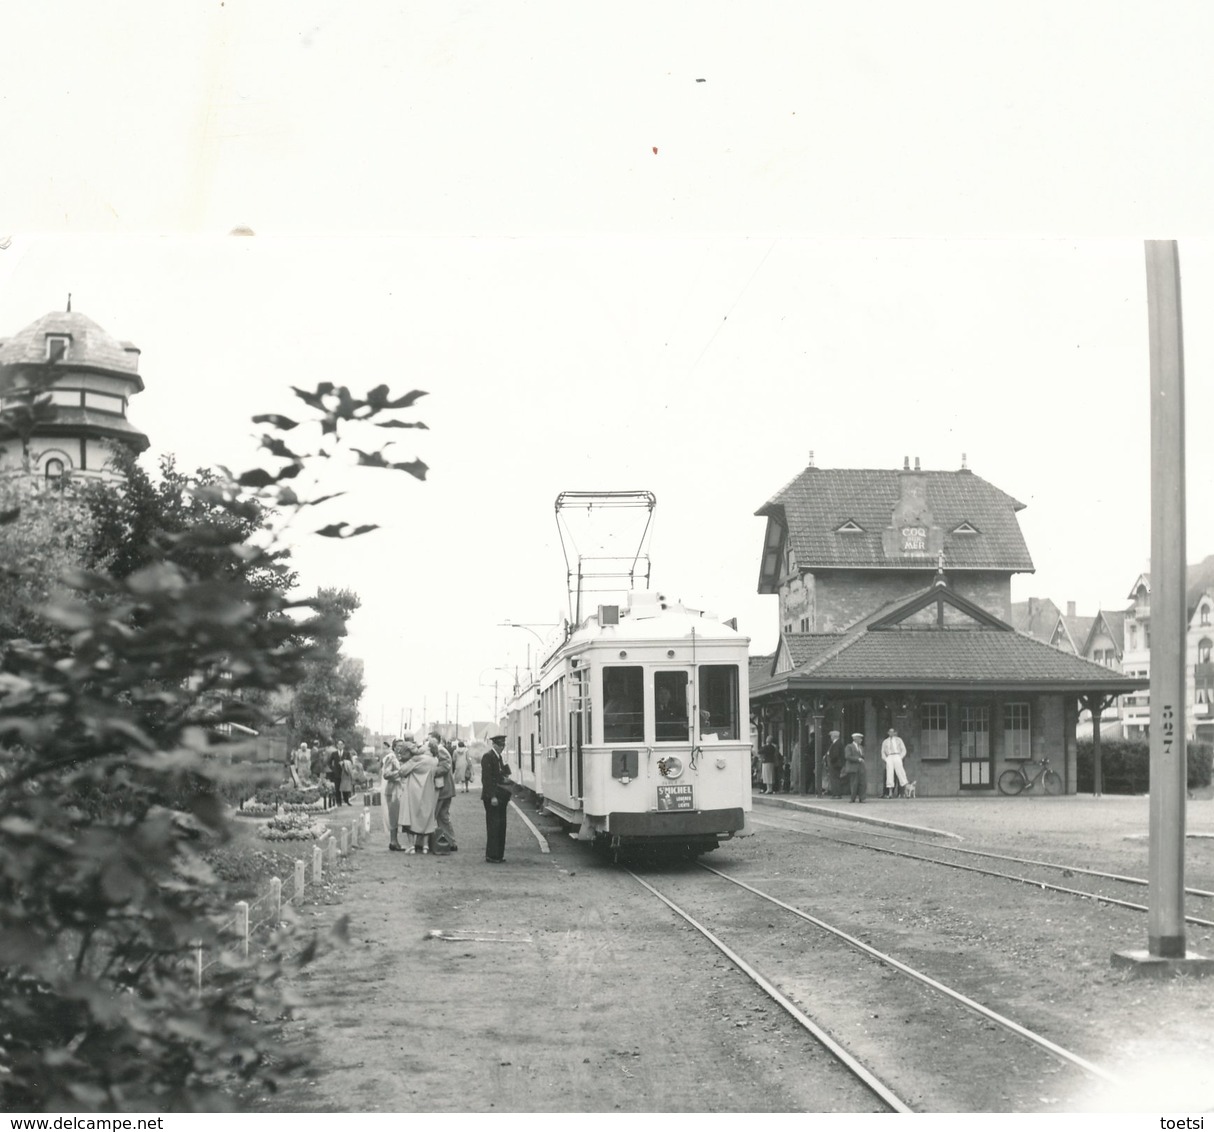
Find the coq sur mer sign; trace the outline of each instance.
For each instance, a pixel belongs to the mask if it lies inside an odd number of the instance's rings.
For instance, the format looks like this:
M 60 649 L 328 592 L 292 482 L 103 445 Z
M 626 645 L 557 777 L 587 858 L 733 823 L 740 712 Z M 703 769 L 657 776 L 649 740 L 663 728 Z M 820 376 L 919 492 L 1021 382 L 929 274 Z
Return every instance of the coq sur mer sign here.
M 904 526 L 900 528 L 901 548 L 903 553 L 927 552 L 927 528 L 922 526 Z

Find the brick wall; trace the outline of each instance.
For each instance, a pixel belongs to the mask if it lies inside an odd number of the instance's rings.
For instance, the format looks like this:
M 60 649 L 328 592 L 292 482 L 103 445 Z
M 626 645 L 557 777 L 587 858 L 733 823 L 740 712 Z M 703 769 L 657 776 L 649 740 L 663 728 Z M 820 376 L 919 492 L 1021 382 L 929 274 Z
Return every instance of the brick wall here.
M 931 583 L 934 572 L 857 571 L 822 572 L 812 582 L 813 630 L 819 632 L 841 631 L 883 605 L 912 597 L 926 589 Z M 1002 572 L 969 572 L 950 575 L 950 582 L 957 593 L 1005 621 L 1011 617 L 1010 576 Z

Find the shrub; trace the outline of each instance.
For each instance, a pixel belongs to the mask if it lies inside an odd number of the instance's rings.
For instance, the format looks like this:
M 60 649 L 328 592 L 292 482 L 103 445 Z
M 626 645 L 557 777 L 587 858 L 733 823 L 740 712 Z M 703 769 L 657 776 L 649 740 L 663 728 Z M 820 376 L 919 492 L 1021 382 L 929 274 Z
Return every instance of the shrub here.
M 1149 794 L 1149 742 L 1145 740 L 1103 740 L 1101 746 L 1102 791 L 1108 794 Z M 1193 789 L 1210 785 L 1213 749 L 1209 743 L 1191 742 L 1187 744 L 1187 787 Z M 1086 739 L 1077 743 L 1077 789 L 1079 793 L 1091 792 L 1094 784 L 1093 755 L 1093 742 Z
M 292 614 L 317 608 L 257 580 L 278 567 L 273 539 L 245 541 L 242 526 L 199 523 L 155 539 L 184 553 L 175 560 L 157 553 L 124 576 L 78 571 L 66 578 L 75 594 L 53 597 L 36 616 L 53 627 L 46 639 L 0 642 L 0 1109 L 7 1111 L 212 1111 L 231 1107 L 234 1088 L 247 1080 L 268 1091 L 291 1066 L 274 1060 L 264 1022 L 285 1009 L 278 990 L 284 970 L 316 953 L 315 940 L 300 949 L 288 934 L 275 934 L 259 958 L 215 964 L 199 995 L 187 971 L 195 946 L 216 947 L 229 909 L 204 853 L 229 830 L 223 798 L 250 793 L 245 768 L 231 766 L 215 736 L 224 723 L 265 726 L 258 700 L 298 678 L 314 644 L 336 630 L 323 614 L 299 622 Z M 341 426 L 412 404 L 419 392 L 392 401 L 383 385 L 360 399 L 327 383 L 295 394 L 316 413 L 322 448 L 313 454 L 294 453 L 279 435 L 263 435 L 262 447 L 282 464 L 274 471 L 256 468 L 191 488 L 210 507 L 242 519 L 286 508 L 294 521 L 311 505 L 287 486 L 313 457 L 327 457 Z M 390 464 L 380 450 L 358 453 L 359 463 L 425 476 L 422 463 Z M 316 533 L 343 539 L 373 529 L 333 522 Z M 289 417 L 255 417 L 280 435 L 298 427 Z M 28 385 L 32 400 L 57 374 Z M 0 528 L 17 516 L 0 510 Z

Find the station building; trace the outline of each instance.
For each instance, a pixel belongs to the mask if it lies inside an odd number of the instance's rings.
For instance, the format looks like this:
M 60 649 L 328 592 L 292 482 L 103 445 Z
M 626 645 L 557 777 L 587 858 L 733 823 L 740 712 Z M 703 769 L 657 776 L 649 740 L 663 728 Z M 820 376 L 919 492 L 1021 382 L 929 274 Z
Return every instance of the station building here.
M 830 730 L 864 733 L 870 795 L 882 792 L 881 742 L 893 726 L 907 746 L 906 770 L 921 797 L 995 792 L 998 774 L 1016 762 L 1047 757 L 1071 794 L 1076 790 L 1076 722 L 1081 707 L 1099 708 L 1145 685 L 1012 627 L 1011 577 L 1034 568 L 1016 516 L 1024 505 L 967 469 L 923 470 L 906 459 L 902 469 L 824 469 L 810 464 L 757 511 L 767 520 L 757 590 L 778 597 L 779 641 L 774 657 L 752 662 L 750 702 L 756 733 L 773 737 L 791 767 L 792 789 L 808 794 L 825 781 L 822 764 Z
M 140 349 L 129 342 L 116 340 L 95 322 L 69 307 L 66 311 L 49 312 L 9 338 L 0 339 L 0 408 L 13 407 L 24 378 L 53 367 L 54 379 L 47 392 L 55 412 L 48 418 L 36 421 L 24 432 L 0 420 L 0 474 L 31 474 L 50 485 L 60 486 L 69 480 L 114 480 L 122 478 L 110 465 L 111 444 L 118 443 L 138 453 L 149 447 L 148 437 L 127 419 L 130 398 L 145 388 L 139 372 Z

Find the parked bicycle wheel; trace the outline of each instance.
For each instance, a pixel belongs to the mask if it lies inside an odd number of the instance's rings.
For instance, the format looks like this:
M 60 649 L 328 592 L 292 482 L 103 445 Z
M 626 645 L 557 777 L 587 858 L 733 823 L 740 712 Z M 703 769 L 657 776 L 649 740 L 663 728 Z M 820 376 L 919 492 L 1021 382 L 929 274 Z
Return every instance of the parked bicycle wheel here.
M 1020 794 L 1024 788 L 1025 780 L 1021 772 L 1013 768 L 1001 773 L 998 779 L 998 788 L 1003 794 L 1012 796 Z
M 1062 778 L 1058 773 L 1051 771 L 1046 771 L 1043 777 L 1043 785 L 1044 789 L 1047 794 L 1056 795 L 1061 794 L 1063 787 Z

